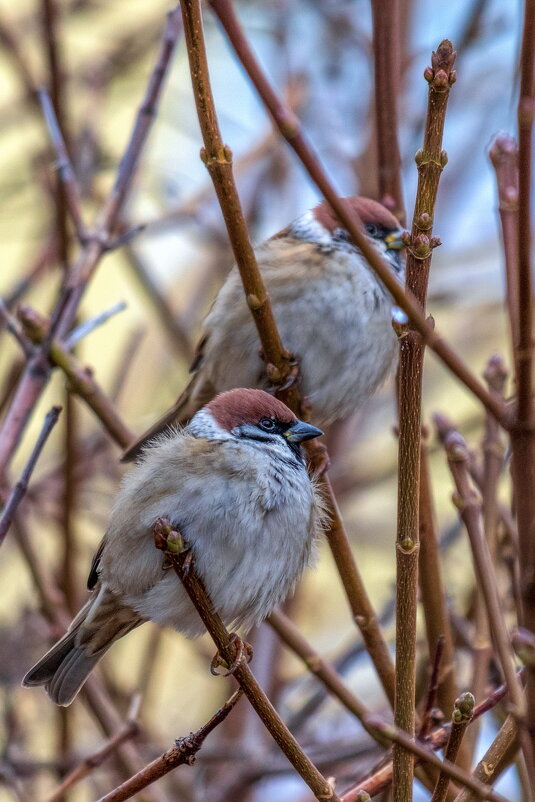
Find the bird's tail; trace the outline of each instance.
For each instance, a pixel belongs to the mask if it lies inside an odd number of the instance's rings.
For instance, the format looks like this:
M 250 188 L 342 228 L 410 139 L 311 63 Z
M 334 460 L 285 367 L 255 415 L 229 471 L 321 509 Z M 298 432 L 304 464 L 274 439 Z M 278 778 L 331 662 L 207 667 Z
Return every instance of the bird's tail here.
M 140 624 L 142 620 L 132 610 L 119 606 L 113 620 L 106 614 L 105 619 L 94 610 L 102 594 L 102 588 L 101 592 L 93 596 L 80 611 L 65 634 L 36 664 L 24 677 L 22 684 L 27 687 L 44 686 L 51 700 L 57 705 L 68 706 L 77 695 L 92 670 L 115 640 Z M 90 626 L 85 626 L 90 613 L 93 620 Z M 112 594 L 105 592 L 104 596 Z
M 180 426 L 186 425 L 194 414 L 213 398 L 215 392 L 211 385 L 207 383 L 199 386 L 198 375 L 194 375 L 189 383 L 172 407 L 133 443 L 122 453 L 121 462 L 130 462 L 137 458 L 144 446 L 152 439 L 163 432 L 167 428 L 173 424 Z

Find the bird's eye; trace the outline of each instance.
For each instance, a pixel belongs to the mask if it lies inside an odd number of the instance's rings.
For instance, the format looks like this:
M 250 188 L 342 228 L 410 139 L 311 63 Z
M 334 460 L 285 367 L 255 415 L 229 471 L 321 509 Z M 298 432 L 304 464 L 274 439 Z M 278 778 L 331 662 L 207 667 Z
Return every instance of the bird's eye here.
M 370 236 L 374 237 L 378 236 L 379 233 L 378 228 L 375 224 L 370 223 L 366 223 L 365 228 L 367 232 Z
M 267 432 L 273 432 L 276 428 L 274 420 L 270 418 L 262 418 L 258 424 L 260 428 Z

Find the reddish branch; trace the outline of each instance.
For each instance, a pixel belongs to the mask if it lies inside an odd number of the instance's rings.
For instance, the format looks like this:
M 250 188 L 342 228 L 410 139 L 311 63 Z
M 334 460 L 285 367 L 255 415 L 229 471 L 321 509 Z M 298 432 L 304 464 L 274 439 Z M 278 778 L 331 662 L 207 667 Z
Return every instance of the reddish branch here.
M 392 782 L 392 763 L 390 762 L 381 766 L 370 774 L 366 779 L 358 781 L 341 796 L 342 802 L 357 802 L 359 789 L 373 796 L 388 787 Z M 472 719 L 474 721 L 492 709 L 507 696 L 507 685 L 501 685 L 480 704 L 475 707 Z M 449 736 L 450 726 L 432 732 L 425 741 L 426 746 L 434 750 L 442 749 L 447 743 Z M 484 781 L 493 781 L 493 777 L 486 778 L 478 777 Z
M 400 342 L 400 360 L 398 372 L 399 392 L 398 511 L 396 546 L 397 566 L 396 641 L 396 695 L 395 722 L 397 727 L 413 737 L 415 724 L 416 629 L 418 581 L 420 473 L 422 377 L 423 373 L 424 344 L 418 332 L 412 326 Z M 432 55 L 432 66 L 425 69 L 424 76 L 429 84 L 427 115 L 423 148 L 415 156 L 418 169 L 418 184 L 411 233 L 407 240 L 406 287 L 415 299 L 424 316 L 432 249 L 439 242 L 432 235 L 435 202 L 441 172 L 448 159 L 441 146 L 449 91 L 456 78 L 453 68 L 456 55 L 450 41 L 444 40 Z M 397 741 L 394 746 L 394 802 L 407 802 L 412 799 L 414 757 Z
M 283 136 L 299 158 L 312 180 L 329 203 L 357 246 L 397 303 L 405 312 L 426 343 L 441 359 L 455 375 L 495 416 L 506 427 L 510 422 L 505 406 L 492 398 L 484 386 L 446 342 L 435 331 L 433 325 L 427 322 L 416 299 L 401 287 L 388 265 L 366 238 L 355 214 L 339 196 L 309 143 L 296 116 L 275 92 L 263 72 L 243 32 L 229 0 L 209 0 L 209 4 L 220 21 L 239 59 L 266 107 Z
M 404 226 L 405 215 L 401 177 L 401 160 L 398 140 L 397 105 L 400 71 L 400 18 L 399 0 L 372 0 L 374 71 L 375 106 L 379 193 L 381 202 L 392 211 Z
M 244 657 L 244 651 L 238 639 L 230 636 L 218 614 L 214 612 L 213 606 L 200 579 L 196 576 L 194 568 L 190 561 L 185 569 L 187 554 L 181 535 L 163 519 L 158 519 L 154 528 L 156 546 L 163 550 L 199 614 L 205 626 L 217 647 L 219 656 L 225 660 L 228 666 L 232 666 L 233 675 L 263 723 L 287 758 L 312 791 L 318 800 L 325 802 L 340 802 L 330 785 L 305 754 L 294 737 L 283 722 L 260 687 Z
M 119 731 L 106 742 L 100 749 L 89 755 L 64 778 L 60 786 L 47 798 L 46 802 L 62 802 L 65 792 L 81 781 L 107 760 L 117 749 L 120 745 L 133 738 L 139 733 L 138 714 L 141 698 L 138 693 L 134 699 L 128 713 L 126 721 Z
M 50 335 L 65 336 L 75 320 L 79 304 L 87 285 L 110 242 L 128 191 L 131 186 L 141 151 L 155 115 L 164 80 L 179 33 L 179 14 L 176 8 L 169 16 L 162 45 L 156 66 L 151 76 L 145 96 L 137 115 L 131 137 L 111 192 L 104 204 L 95 227 L 68 277 L 64 290 L 57 303 L 53 314 Z M 48 359 L 48 342 L 45 342 L 28 362 L 16 390 L 0 430 L 0 472 L 5 471 L 13 456 L 32 412 L 48 380 L 51 368 Z
M 26 492 L 31 475 L 42 450 L 53 428 L 57 422 L 61 409 L 59 406 L 53 406 L 46 416 L 41 432 L 19 479 L 13 488 L 8 498 L 0 519 L 0 545 L 2 544 L 18 507 Z
M 444 754 L 444 758 L 452 763 L 456 761 L 463 738 L 467 728 L 472 719 L 475 702 L 474 696 L 468 692 L 463 694 L 456 700 L 452 716 L 452 722 L 448 740 Z M 431 802 L 445 802 L 448 792 L 450 777 L 443 771 L 441 771 L 432 797 Z
M 296 381 L 296 366 L 292 365 L 289 354 L 283 347 L 272 312 L 271 307 L 249 238 L 232 172 L 231 150 L 222 143 L 209 77 L 199 2 L 182 2 L 185 38 L 187 43 L 191 74 L 198 114 L 205 147 L 202 156 L 213 180 L 242 280 L 247 301 L 255 321 L 267 364 L 267 374 L 278 390 L 277 394 L 298 415 L 303 416 L 305 412 L 299 387 Z M 394 692 L 394 668 L 375 613 L 369 599 L 353 556 L 328 478 L 323 477 L 322 482 L 326 493 L 331 519 L 331 525 L 327 537 L 350 604 L 352 613 L 360 629 L 388 699 L 393 704 Z
M 177 739 L 174 746 L 153 761 L 136 774 L 99 800 L 99 802 L 123 802 L 181 765 L 192 765 L 207 736 L 221 723 L 226 719 L 242 695 L 242 689 L 235 692 L 213 716 L 209 721 L 195 732 L 186 737 Z M 55 798 L 46 801 L 55 802 Z

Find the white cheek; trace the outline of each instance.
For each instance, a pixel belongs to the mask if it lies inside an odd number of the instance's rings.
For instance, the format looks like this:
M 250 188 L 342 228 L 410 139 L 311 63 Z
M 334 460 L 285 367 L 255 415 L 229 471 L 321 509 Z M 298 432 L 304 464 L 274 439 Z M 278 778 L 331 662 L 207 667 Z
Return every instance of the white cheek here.
M 332 244 L 332 235 L 316 218 L 311 209 L 300 217 L 292 224 L 291 229 L 293 235 L 298 238 L 306 241 L 328 246 Z

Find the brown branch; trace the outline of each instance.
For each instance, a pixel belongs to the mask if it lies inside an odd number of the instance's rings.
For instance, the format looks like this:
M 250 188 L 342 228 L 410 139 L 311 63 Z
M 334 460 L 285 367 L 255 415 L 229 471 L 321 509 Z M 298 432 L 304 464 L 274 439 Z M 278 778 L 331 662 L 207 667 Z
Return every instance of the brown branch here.
M 359 789 L 365 791 L 371 795 L 375 795 L 389 786 L 392 781 L 392 761 L 386 764 L 382 764 L 377 770 L 372 771 L 368 777 L 357 782 L 342 795 L 342 802 L 357 802 Z M 476 720 L 500 703 L 507 695 L 507 685 L 501 685 L 481 703 L 474 710 L 472 721 Z M 449 725 L 431 733 L 426 741 L 426 745 L 433 750 L 442 749 L 447 743 L 450 729 Z
M 199 2 L 183 2 L 184 28 L 190 62 L 190 69 L 199 119 L 205 147 L 203 158 L 213 180 L 242 280 L 247 301 L 254 318 L 267 364 L 267 376 L 275 385 L 287 382 L 276 394 L 299 416 L 305 415 L 300 390 L 296 381 L 291 381 L 290 370 L 294 372 L 289 354 L 283 347 L 272 312 L 271 307 L 248 235 L 233 177 L 230 150 L 223 144 L 218 126 L 215 106 L 211 92 Z M 394 690 L 394 668 L 385 642 L 356 565 L 328 479 L 324 476 L 322 481 L 327 497 L 331 519 L 331 525 L 327 535 L 354 617 L 360 629 L 388 698 L 393 704 Z
M 509 690 L 513 714 L 521 723 L 525 721 L 525 703 L 524 694 L 514 667 L 511 644 L 499 596 L 494 569 L 488 546 L 484 536 L 479 499 L 470 482 L 468 468 L 468 451 L 464 440 L 461 435 L 450 427 L 442 416 L 436 415 L 435 420 L 439 433 L 448 431 L 443 440 L 448 459 L 448 463 L 456 486 L 454 501 L 465 524 L 469 538 L 478 584 L 481 589 L 485 602 L 489 624 L 500 665 Z M 521 733 L 521 741 L 529 767 L 531 756 L 530 745 Z
M 495 782 L 503 771 L 510 765 L 518 751 L 518 729 L 513 716 L 508 716 L 492 743 L 474 770 L 473 777 L 489 784 Z M 463 789 L 455 798 L 454 802 L 472 802 L 476 797 L 469 789 Z
M 141 697 L 138 693 L 133 700 L 125 722 L 121 729 L 104 744 L 100 749 L 89 755 L 64 778 L 60 786 L 47 798 L 46 802 L 60 802 L 64 797 L 65 792 L 81 781 L 107 760 L 117 749 L 120 745 L 133 738 L 139 733 L 138 713 Z
M 104 796 L 97 802 L 123 802 L 181 765 L 192 765 L 207 736 L 227 717 L 241 697 L 243 692 L 239 688 L 211 718 L 208 722 L 195 732 L 186 737 L 177 739 L 175 745 L 142 769 L 138 773 Z M 46 802 L 53 802 L 52 798 Z
M 509 416 L 503 404 L 498 404 L 479 380 L 425 318 L 416 299 L 409 293 L 405 292 L 394 276 L 390 268 L 363 234 L 356 215 L 338 195 L 308 142 L 296 116 L 273 90 L 256 59 L 239 24 L 230 0 L 209 0 L 209 4 L 220 21 L 231 44 L 254 86 L 279 129 L 302 163 L 312 180 L 329 203 L 346 230 L 396 302 L 405 312 L 426 343 L 458 378 L 504 426 L 509 426 Z
M 401 177 L 401 160 L 398 141 L 397 106 L 400 66 L 400 12 L 398 0 L 372 0 L 375 104 L 379 194 L 381 202 L 391 210 L 399 220 L 401 225 L 405 225 L 405 215 Z
M 290 355 L 284 348 L 278 331 L 268 295 L 255 257 L 234 179 L 232 167 L 232 152 L 222 141 L 210 82 L 203 31 L 200 3 L 193 0 L 181 0 L 184 29 L 195 101 L 204 145 L 201 156 L 213 182 L 225 222 L 229 239 L 240 274 L 247 302 L 252 314 L 261 343 L 269 379 L 276 384 L 289 384 L 289 376 L 295 371 Z M 301 399 L 294 382 L 280 396 L 299 414 Z
M 50 360 L 63 371 L 68 380 L 72 391 L 82 398 L 99 419 L 114 441 L 122 447 L 131 442 L 134 435 L 130 431 L 123 422 L 113 404 L 94 379 L 90 371 L 82 366 L 77 360 L 62 344 L 59 340 L 54 339 L 50 345 Z M 36 344 L 42 344 L 48 335 L 50 327 L 48 322 L 34 310 L 28 307 L 22 307 L 17 314 L 27 336 Z
M 309 671 L 320 680 L 329 691 L 336 698 L 354 715 L 359 719 L 370 736 L 386 749 L 389 743 L 376 729 L 367 725 L 367 717 L 371 713 L 363 702 L 357 697 L 353 693 L 343 681 L 333 666 L 326 662 L 311 646 L 295 626 L 292 621 L 278 609 L 270 614 L 267 620 L 286 646 L 302 660 Z
M 394 703 L 395 685 L 395 672 L 393 662 L 376 613 L 372 605 L 353 554 L 349 540 L 328 476 L 324 474 L 320 478 L 321 486 L 324 490 L 330 521 L 326 536 L 343 585 L 353 618 L 361 633 L 364 643 L 376 670 L 385 693 L 392 707 Z
M 424 345 L 418 332 L 411 328 L 401 340 L 398 376 L 399 400 L 398 509 L 396 545 L 397 569 L 396 640 L 396 694 L 395 725 L 413 737 L 415 722 L 416 632 L 418 581 L 421 429 L 421 412 Z M 432 55 L 432 66 L 425 69 L 424 76 L 429 85 L 427 114 L 423 148 L 415 156 L 418 169 L 418 184 L 410 238 L 407 239 L 406 287 L 416 299 L 424 315 L 432 250 L 437 241 L 432 235 L 435 202 L 440 176 L 447 159 L 441 145 L 449 91 L 456 78 L 453 68 L 456 56 L 450 41 L 444 40 Z M 394 779 L 394 802 L 407 802 L 412 799 L 413 779 L 413 756 L 397 741 L 393 751 Z
M 447 607 L 447 595 L 442 573 L 429 463 L 429 449 L 424 430 L 421 442 L 420 468 L 419 507 L 418 513 L 419 521 L 420 547 L 418 569 L 418 579 L 424 616 L 429 655 L 431 656 L 440 639 L 444 639 L 444 647 L 438 680 L 437 696 L 439 705 L 444 713 L 452 709 L 458 692 L 455 671 L 454 645 L 449 614 Z
M 62 408 L 54 405 L 45 417 L 44 424 L 34 447 L 18 481 L 17 481 L 8 498 L 0 518 L 0 545 L 2 544 L 18 507 L 26 492 L 30 478 L 34 469 L 41 452 L 51 432 L 57 421 Z
M 436 644 L 427 694 L 424 709 L 417 736 L 419 740 L 424 740 L 427 736 L 431 727 L 432 721 L 432 714 L 437 694 L 439 683 L 439 677 L 442 659 L 444 653 L 445 637 L 441 634 L 438 638 Z
M 305 754 L 294 737 L 283 722 L 260 687 L 245 660 L 239 656 L 233 641 L 219 616 L 214 610 L 211 602 L 201 581 L 196 575 L 191 562 L 185 570 L 186 551 L 181 535 L 177 532 L 163 519 L 158 519 L 154 528 L 156 545 L 163 550 L 199 614 L 205 626 L 217 647 L 219 654 L 229 666 L 233 665 L 233 675 L 266 728 L 295 769 L 307 784 L 318 800 L 326 802 L 340 802 L 330 785 Z
M 475 794 L 476 798 L 493 802 L 509 802 L 506 798 L 492 790 L 489 786 L 474 778 L 468 773 L 447 759 L 441 760 L 432 749 L 425 745 L 414 741 L 408 736 L 406 732 L 386 723 L 376 716 L 372 716 L 370 723 L 380 729 L 384 735 L 394 743 L 402 746 L 405 751 L 409 751 L 416 757 L 440 769 L 450 778 L 468 788 Z M 349 802 L 356 797 L 343 794 L 340 802 Z
M 131 136 L 114 185 L 101 211 L 95 228 L 69 276 L 64 292 L 60 296 L 53 314 L 50 335 L 57 334 L 61 337 L 67 333 L 75 319 L 79 304 L 88 283 L 108 245 L 128 191 L 131 186 L 137 164 L 155 114 L 163 83 L 179 33 L 179 14 L 176 8 L 169 16 L 156 66 L 151 75 L 146 93 L 138 112 Z M 47 350 L 48 343 L 44 343 L 42 347 L 28 362 L 13 397 L 8 411 L 0 429 L 0 472 L 6 470 L 15 452 L 34 407 L 48 381 L 50 369 Z
M 515 140 L 507 134 L 500 134 L 495 139 L 490 149 L 489 153 L 496 175 L 499 211 L 501 223 L 502 242 L 504 255 L 506 283 L 506 296 L 508 311 L 508 320 L 510 328 L 513 352 L 515 347 L 519 340 L 519 324 L 518 313 L 519 307 L 518 266 L 518 241 L 517 237 L 518 223 L 518 152 Z
M 467 728 L 472 719 L 475 702 L 474 696 L 468 692 L 463 694 L 456 700 L 452 716 L 452 724 L 444 755 L 445 760 L 455 763 Z M 448 775 L 443 771 L 441 771 L 432 797 L 431 802 L 445 802 L 447 798 L 450 779 Z

